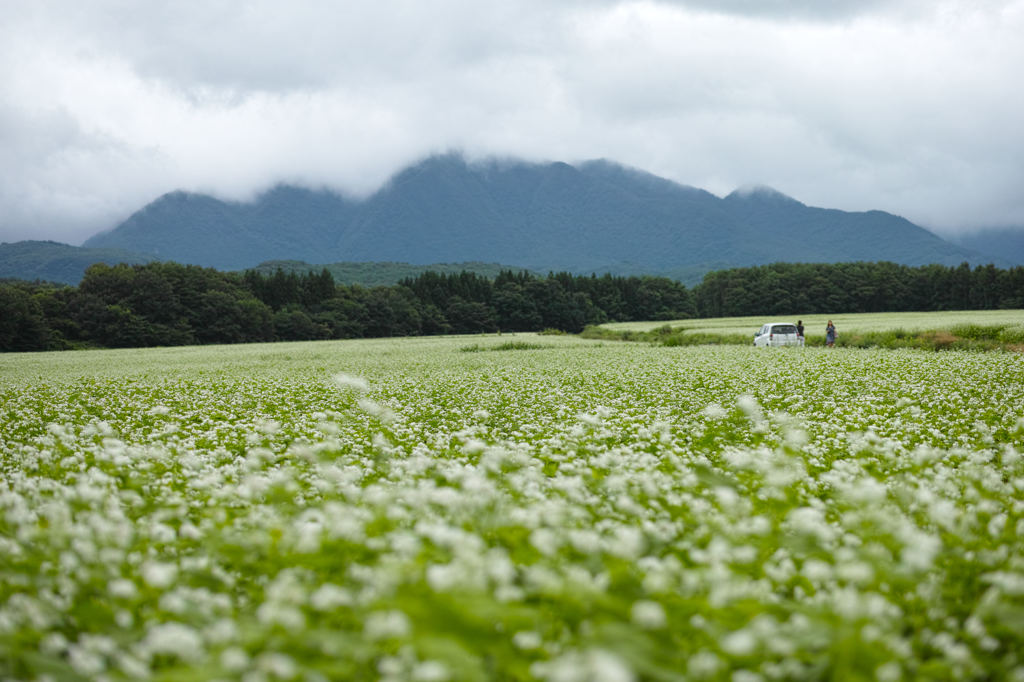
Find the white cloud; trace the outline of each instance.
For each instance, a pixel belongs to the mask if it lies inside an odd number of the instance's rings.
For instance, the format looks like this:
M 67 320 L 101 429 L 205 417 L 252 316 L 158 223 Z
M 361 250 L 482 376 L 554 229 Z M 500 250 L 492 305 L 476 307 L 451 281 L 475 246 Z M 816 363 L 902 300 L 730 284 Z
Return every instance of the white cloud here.
M 241 199 L 282 180 L 361 193 L 371 191 L 399 167 L 429 153 L 457 147 L 470 153 L 571 161 L 604 156 L 722 194 L 747 182 L 771 185 L 807 203 L 856 210 L 880 208 L 941 229 L 1024 221 L 1022 152 L 1024 101 L 1015 73 L 1024 61 L 1024 0 L 928 3 L 923 0 L 823 3 L 804 1 L 559 2 L 385 1 L 375 3 L 173 2 L 124 3 L 113 0 L 79 3 L 44 0 L 32 3 L 5 2 L 0 49 L 0 239 L 53 238 L 76 243 L 165 192 L 183 187 Z

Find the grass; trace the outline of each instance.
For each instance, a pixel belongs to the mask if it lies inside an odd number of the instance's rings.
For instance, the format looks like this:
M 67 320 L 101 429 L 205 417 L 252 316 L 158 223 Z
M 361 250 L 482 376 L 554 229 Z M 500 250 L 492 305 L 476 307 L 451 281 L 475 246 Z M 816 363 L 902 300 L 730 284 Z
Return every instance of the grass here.
M 932 330 L 942 328 L 948 329 L 958 325 L 1001 326 L 1024 326 L 1024 310 L 997 310 L 993 311 L 949 311 L 927 312 L 861 313 L 826 315 L 796 314 L 784 317 L 774 316 L 759 316 L 616 323 L 609 323 L 601 326 L 618 331 L 647 331 L 666 324 L 674 328 L 685 328 L 691 331 L 744 334 L 752 338 L 754 332 L 764 323 L 777 321 L 795 323 L 798 319 L 803 321 L 808 337 L 823 336 L 827 320 L 832 319 L 840 333 L 847 331 L 884 331 L 901 329 L 908 332 Z
M 522 341 L 510 341 L 499 344 L 490 346 L 477 344 L 473 344 L 461 347 L 459 350 L 463 352 L 509 351 L 526 350 L 537 350 L 549 347 L 544 345 Z
M 838 331 L 836 346 L 866 348 L 910 348 L 934 350 L 1024 350 L 1024 310 L 1002 311 L 961 311 L 922 313 L 880 313 L 837 315 L 830 318 L 818 316 L 792 316 L 785 321 L 803 320 L 806 330 L 806 345 L 811 346 L 824 346 L 824 328 L 828 318 L 833 321 Z M 716 344 L 747 345 L 752 344 L 753 334 L 764 322 L 781 320 L 758 317 L 742 317 L 666 322 L 613 323 L 586 328 L 581 336 L 592 339 L 647 342 L 669 346 L 683 346 Z

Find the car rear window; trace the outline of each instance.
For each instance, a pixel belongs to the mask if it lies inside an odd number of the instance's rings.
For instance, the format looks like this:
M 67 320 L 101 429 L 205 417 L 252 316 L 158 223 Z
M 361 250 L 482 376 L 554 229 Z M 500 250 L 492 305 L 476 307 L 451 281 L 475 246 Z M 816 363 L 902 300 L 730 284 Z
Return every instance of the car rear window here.
M 772 333 L 779 334 L 796 334 L 798 329 L 793 325 L 786 324 L 784 325 L 773 325 L 772 329 Z

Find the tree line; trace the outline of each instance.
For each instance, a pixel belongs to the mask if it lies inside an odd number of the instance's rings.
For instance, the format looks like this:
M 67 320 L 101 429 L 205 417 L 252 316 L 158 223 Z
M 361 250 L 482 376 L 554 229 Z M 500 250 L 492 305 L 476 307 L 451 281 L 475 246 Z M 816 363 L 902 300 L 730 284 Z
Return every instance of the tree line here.
M 695 315 L 693 292 L 672 279 L 649 277 L 583 276 L 561 273 L 541 277 L 524 272 L 504 271 L 492 280 L 469 272 L 454 274 L 423 273 L 392 286 L 367 287 L 337 285 L 328 270 L 299 274 L 278 270 L 268 275 L 252 270 L 239 274 L 168 262 L 139 265 L 91 265 L 77 287 L 14 281 L 0 283 L 0 351 L 15 351 L 99 347 L 132 347 L 425 335 L 435 334 L 556 330 L 579 333 L 585 325 L 617 320 L 673 319 Z
M 141 265 L 93 265 L 77 287 L 15 281 L 0 282 L 0 351 L 17 351 L 97 347 L 124 347 L 426 335 L 434 334 L 558 330 L 575 333 L 590 325 L 613 321 L 662 320 L 703 317 L 1024 308 L 1024 269 L 933 265 L 914 267 L 890 263 L 776 264 L 711 272 L 692 291 L 677 281 L 660 277 L 585 276 L 561 273 L 538 276 L 525 272 L 504 271 L 492 279 L 469 272 L 450 274 L 427 272 L 390 286 L 369 287 L 337 285 L 326 268 L 318 272 L 229 273 L 201 267 L 164 262 Z
M 699 317 L 723 317 L 761 315 L 831 314 L 843 313 L 1011 309 L 1024 308 L 1024 268 L 999 269 L 992 265 L 971 267 L 966 263 L 956 266 L 928 265 L 915 267 L 885 262 L 856 262 L 829 264 L 793 264 L 785 263 L 710 272 L 693 291 Z

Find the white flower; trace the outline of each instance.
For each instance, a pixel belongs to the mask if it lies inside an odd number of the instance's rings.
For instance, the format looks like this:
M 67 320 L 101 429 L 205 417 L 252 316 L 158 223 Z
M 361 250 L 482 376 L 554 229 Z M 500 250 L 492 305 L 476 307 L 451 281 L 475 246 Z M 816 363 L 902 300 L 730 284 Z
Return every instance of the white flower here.
M 431 564 L 426 571 L 426 580 L 433 590 L 440 592 L 451 590 L 458 585 L 462 576 L 460 571 L 452 564 Z
M 687 671 L 692 678 L 699 679 L 705 679 L 714 677 L 723 666 L 723 661 L 715 654 L 709 651 L 703 650 L 691 656 L 687 663 Z
M 513 642 L 518 649 L 527 650 L 531 650 L 538 649 L 541 645 L 543 641 L 539 633 L 532 631 L 518 631 L 513 636 Z
M 939 538 L 923 532 L 915 532 L 906 541 L 907 543 L 900 552 L 900 558 L 903 565 L 914 570 L 924 571 L 931 568 L 935 557 L 941 548 L 942 544 Z
M 296 664 L 293 659 L 285 654 L 277 652 L 267 652 L 259 655 L 257 662 L 259 669 L 279 679 L 283 679 L 287 680 L 292 679 L 299 673 Z
M 531 675 L 553 682 L 633 682 L 635 676 L 626 663 L 613 653 L 595 649 L 583 653 L 572 651 L 550 661 L 539 661 L 530 666 Z
M 642 554 L 646 542 L 643 533 L 637 528 L 625 526 L 620 526 L 614 529 L 613 537 L 609 540 L 608 547 L 608 551 L 617 556 L 628 559 L 636 559 Z
M 358 407 L 366 413 L 386 423 L 394 421 L 395 417 L 394 413 L 387 407 L 375 401 L 364 398 L 360 398 L 357 402 Z
M 478 439 L 470 439 L 462 446 L 462 450 L 466 453 L 472 455 L 477 455 L 485 451 L 487 445 L 485 442 Z
M 279 421 L 271 419 L 263 421 L 257 425 L 257 430 L 266 435 L 274 435 L 280 430 L 282 425 Z
M 159 589 L 167 588 L 177 579 L 178 573 L 178 568 L 175 564 L 152 561 L 148 561 L 141 566 L 141 573 L 144 580 L 149 586 Z
M 722 649 L 728 653 L 735 656 L 747 656 L 754 652 L 757 645 L 757 640 L 751 631 L 745 629 L 741 629 L 730 633 L 723 638 L 721 642 Z
M 641 600 L 634 603 L 631 608 L 631 618 L 634 623 L 643 628 L 648 629 L 659 629 L 665 627 L 667 623 L 667 619 L 664 609 L 660 603 L 648 600 Z
M 221 652 L 220 659 L 221 665 L 227 670 L 233 672 L 240 672 L 248 667 L 250 659 L 247 653 L 239 647 L 228 647 Z
M 763 418 L 763 414 L 761 408 L 757 400 L 754 396 L 747 394 L 742 394 L 737 399 L 737 405 L 744 414 L 752 421 L 757 421 Z
M 337 373 L 332 378 L 333 382 L 340 388 L 353 390 L 359 392 L 366 392 L 370 390 L 369 383 L 363 378 L 343 373 Z
M 569 541 L 573 548 L 582 554 L 596 554 L 601 551 L 602 545 L 602 540 L 600 535 L 595 531 L 591 529 L 573 529 L 568 532 Z
M 831 565 L 823 561 L 816 559 L 808 559 L 803 566 L 802 572 L 807 579 L 813 583 L 819 583 L 831 579 L 833 573 Z
M 702 411 L 702 415 L 709 420 L 720 420 L 728 416 L 728 412 L 724 407 L 717 403 L 709 403 Z
M 238 627 L 234 619 L 228 618 L 222 618 L 207 626 L 203 632 L 204 639 L 213 643 L 220 644 L 230 642 L 238 637 Z
M 117 667 L 130 679 L 148 679 L 151 675 L 151 671 L 146 663 L 127 653 L 122 652 L 117 655 Z
M 101 655 L 82 646 L 76 644 L 70 647 L 68 653 L 70 663 L 76 672 L 87 677 L 94 677 L 106 669 L 106 663 Z
M 349 591 L 336 585 L 330 583 L 326 583 L 313 592 L 310 596 L 310 602 L 312 607 L 319 611 L 328 611 L 333 610 L 340 606 L 350 605 L 352 602 L 352 597 Z
M 166 654 L 176 656 L 183 660 L 193 662 L 200 660 L 204 654 L 203 641 L 199 634 L 192 628 L 181 623 L 171 622 L 151 626 L 142 643 L 144 648 L 151 654 Z
M 741 669 L 733 672 L 731 678 L 731 682 L 762 682 L 764 678 L 758 673 L 748 670 Z
M 874 570 L 869 564 L 861 561 L 844 561 L 837 566 L 836 571 L 837 575 L 842 579 L 855 584 L 863 584 L 871 581 L 874 577 Z
M 812 507 L 801 507 L 791 510 L 787 515 L 786 522 L 791 529 L 816 538 L 825 545 L 830 542 L 836 537 L 836 530 L 831 527 L 820 510 Z
M 533 531 L 530 536 L 530 542 L 538 551 L 547 556 L 552 556 L 557 552 L 561 544 L 559 537 L 555 532 L 548 528 L 538 528 Z
M 898 682 L 902 677 L 902 672 L 899 663 L 894 661 L 890 661 L 878 667 L 875 671 L 876 680 L 880 682 Z
M 411 631 L 411 624 L 408 618 L 403 612 L 396 610 L 370 612 L 364 623 L 364 633 L 368 639 L 373 640 L 400 638 L 408 636 Z
M 411 677 L 415 682 L 444 682 L 450 678 L 450 674 L 446 666 L 442 663 L 438 661 L 424 661 L 416 665 L 412 670 Z
M 981 580 L 991 584 L 997 589 L 1007 595 L 1016 596 L 1020 596 L 1024 595 L 1024 576 L 1020 573 L 1004 571 L 988 572 L 981 575 Z
M 113 597 L 123 598 L 128 599 L 133 598 L 138 593 L 135 584 L 131 581 L 123 578 L 119 578 L 111 581 L 108 585 L 108 593 Z
M 307 621 L 301 610 L 293 606 L 274 601 L 268 601 L 261 604 L 257 610 L 257 617 L 260 622 L 269 625 L 276 624 L 290 630 L 299 630 L 305 627 Z
M 181 524 L 178 533 L 180 537 L 190 540 L 199 540 L 202 536 L 202 532 L 193 523 L 186 521 Z

